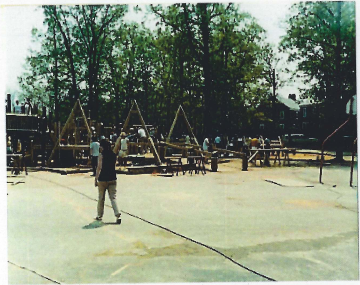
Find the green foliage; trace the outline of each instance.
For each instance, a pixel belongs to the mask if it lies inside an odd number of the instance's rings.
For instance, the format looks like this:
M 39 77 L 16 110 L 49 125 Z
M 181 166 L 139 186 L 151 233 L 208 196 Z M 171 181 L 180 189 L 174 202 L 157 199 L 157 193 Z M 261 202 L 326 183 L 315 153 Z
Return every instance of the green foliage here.
M 268 76 L 272 54 L 272 47 L 266 44 L 265 32 L 249 14 L 239 12 L 239 7 L 233 4 L 187 4 L 183 3 L 166 6 L 147 6 L 147 13 L 157 16 L 157 21 L 155 30 L 150 30 L 142 24 L 124 22 L 123 17 L 127 10 L 127 5 L 57 6 L 43 6 L 47 31 L 33 31 L 33 38 L 41 43 L 41 50 L 33 52 L 27 60 L 28 70 L 20 79 L 24 94 L 37 100 L 55 110 L 64 122 L 75 99 L 80 98 L 86 111 L 91 113 L 91 117 L 108 124 L 123 122 L 127 116 L 132 100 L 136 99 L 141 107 L 145 122 L 165 126 L 165 131 L 169 128 L 179 104 L 182 104 L 197 134 L 221 129 L 225 132 L 239 132 L 240 128 L 248 127 L 256 114 L 256 108 L 267 100 L 271 91 Z M 134 11 L 142 11 L 137 6 Z
M 340 113 L 344 113 L 346 103 L 352 95 L 356 94 L 356 62 L 355 39 L 355 2 L 301 2 L 291 6 L 294 14 L 288 21 L 288 26 L 287 35 L 282 39 L 281 50 L 289 53 L 288 61 L 298 63 L 298 68 L 293 77 L 300 77 L 304 79 L 304 83 L 310 85 L 310 89 L 303 90 L 302 96 L 312 98 L 320 102 L 324 102 L 327 106 L 326 110 L 329 111 L 327 118 L 329 119 Z

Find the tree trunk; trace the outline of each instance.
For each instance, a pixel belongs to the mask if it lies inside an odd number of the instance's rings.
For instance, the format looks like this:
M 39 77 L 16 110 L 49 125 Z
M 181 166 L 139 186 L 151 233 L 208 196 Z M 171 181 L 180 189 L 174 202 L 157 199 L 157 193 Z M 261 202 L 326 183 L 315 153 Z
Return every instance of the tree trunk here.
M 55 60 L 54 65 L 54 102 L 55 122 L 58 122 L 59 120 L 59 105 L 58 86 L 58 54 L 57 50 L 56 31 L 54 26 L 53 31 L 54 49 L 54 56 Z
M 211 86 L 211 70 L 210 59 L 209 40 L 210 36 L 209 25 L 209 20 L 207 12 L 207 4 L 203 3 L 199 5 L 200 13 L 200 21 L 201 19 L 200 27 L 203 43 L 203 56 L 202 63 L 203 67 L 204 83 L 203 93 L 204 123 L 204 132 L 207 136 L 209 131 L 210 131 L 212 107 Z
M 333 96 L 335 103 L 333 111 L 334 113 L 334 117 L 336 124 L 334 125 L 338 125 L 344 118 L 343 114 L 345 114 L 345 107 L 342 103 L 342 89 L 341 66 L 341 59 L 342 61 L 341 54 L 342 50 L 341 35 L 341 16 L 342 2 L 336 2 L 337 6 L 336 21 L 336 37 L 335 60 L 335 88 Z M 343 161 L 343 148 L 341 147 L 342 143 L 341 142 L 337 144 L 336 156 L 336 160 Z M 342 137 L 338 138 L 342 141 Z
M 57 12 L 56 10 L 56 6 L 54 6 L 53 9 L 53 14 L 56 22 L 58 26 L 64 41 L 64 43 L 66 50 L 67 55 L 69 60 L 71 77 L 71 86 L 70 95 L 71 105 L 75 104 L 75 101 L 79 98 L 79 94 L 76 81 L 76 74 L 74 64 L 74 60 L 73 55 L 71 49 L 70 40 L 66 35 L 63 29 L 63 27 L 58 18 Z

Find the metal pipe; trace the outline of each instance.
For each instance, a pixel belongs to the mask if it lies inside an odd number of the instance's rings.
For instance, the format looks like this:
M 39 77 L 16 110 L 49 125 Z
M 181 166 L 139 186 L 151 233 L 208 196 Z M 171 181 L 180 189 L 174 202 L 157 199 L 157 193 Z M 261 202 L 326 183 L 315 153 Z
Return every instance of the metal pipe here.
M 332 133 L 323 141 L 322 146 L 321 152 L 320 169 L 319 182 L 322 183 L 322 171 L 324 159 L 324 146 L 327 141 L 334 135 L 346 124 L 350 121 L 352 114 L 352 108 L 353 102 L 354 100 L 352 96 L 350 103 L 350 114 L 347 120 L 342 124 Z
M 351 168 L 350 183 L 350 187 L 352 187 L 353 177 L 354 160 L 355 152 L 356 147 L 355 149 L 355 147 L 357 142 L 357 138 L 356 138 L 353 143 L 352 148 L 352 155 Z
M 349 118 L 341 125 L 331 134 L 323 141 L 322 145 L 321 154 L 320 167 L 320 171 L 319 182 L 322 183 L 322 171 L 324 159 L 324 146 L 328 139 L 329 139 L 341 129 L 345 124 L 349 122 L 350 118 L 350 115 Z

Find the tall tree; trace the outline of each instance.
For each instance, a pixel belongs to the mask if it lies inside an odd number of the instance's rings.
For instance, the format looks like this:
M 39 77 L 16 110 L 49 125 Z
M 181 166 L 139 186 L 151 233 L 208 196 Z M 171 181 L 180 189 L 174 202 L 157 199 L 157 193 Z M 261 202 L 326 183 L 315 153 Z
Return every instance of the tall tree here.
M 127 10 L 127 5 L 91 5 L 87 6 L 83 5 L 69 8 L 69 16 L 70 14 L 77 23 L 73 27 L 73 36 L 78 42 L 81 51 L 81 55 L 86 63 L 86 73 L 88 93 L 88 106 L 91 111 L 94 118 L 98 118 L 99 95 L 99 75 L 102 63 L 104 63 L 106 39 L 110 37 L 115 32 L 116 26 Z
M 214 128 L 228 125 L 227 120 L 229 116 L 226 111 L 231 97 L 234 99 L 240 93 L 244 94 L 246 88 L 250 88 L 250 80 L 253 85 L 259 85 L 257 81 L 261 75 L 261 65 L 258 60 L 263 39 L 264 30 L 256 24 L 250 16 L 240 12 L 237 6 L 233 4 L 187 4 L 183 3 L 164 8 L 160 6 L 151 6 L 152 10 L 165 26 L 170 27 L 173 38 L 180 38 L 183 43 L 175 44 L 173 50 L 178 50 L 175 67 L 179 67 L 179 74 L 178 78 L 180 90 L 183 90 L 186 76 L 183 69 L 186 61 L 198 67 L 201 72 L 200 91 L 196 94 L 201 101 L 203 117 L 203 133 L 214 132 Z M 228 81 L 232 77 L 235 82 L 227 92 L 221 87 L 229 88 Z M 216 121 L 219 108 L 219 98 L 223 104 L 220 106 L 222 119 Z M 189 55 L 193 60 L 183 60 L 183 55 Z M 219 121 L 221 122 L 221 126 L 216 126 Z M 234 70 L 237 76 L 232 76 Z M 184 50 L 185 43 L 188 48 Z
M 325 117 L 332 129 L 342 119 L 345 113 L 345 105 L 349 98 L 356 93 L 356 62 L 355 39 L 355 2 L 301 2 L 293 5 L 292 8 L 295 14 L 288 21 L 288 27 L 287 34 L 283 39 L 281 45 L 281 50 L 289 53 L 288 61 L 292 62 L 296 62 L 298 67 L 295 72 L 295 76 L 304 78 L 304 82 L 312 87 L 308 89 L 302 90 L 302 96 L 312 98 L 325 104 Z

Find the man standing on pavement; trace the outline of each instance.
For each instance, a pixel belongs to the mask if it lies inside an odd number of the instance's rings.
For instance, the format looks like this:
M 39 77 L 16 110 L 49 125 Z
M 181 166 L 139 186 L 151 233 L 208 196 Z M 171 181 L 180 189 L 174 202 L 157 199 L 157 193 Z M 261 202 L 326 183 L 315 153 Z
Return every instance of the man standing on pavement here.
M 98 186 L 98 190 L 99 196 L 97 208 L 97 215 L 96 220 L 101 221 L 104 213 L 105 193 L 107 189 L 109 196 L 111 202 L 114 213 L 116 217 L 116 223 L 119 224 L 121 223 L 121 214 L 118 209 L 116 197 L 117 195 L 116 185 L 117 187 L 117 181 L 115 168 L 116 164 L 116 152 L 119 146 L 116 144 L 112 152 L 110 142 L 106 140 L 102 140 L 101 143 L 102 152 L 99 156 L 99 160 L 96 172 L 95 182 L 95 186 Z
M 94 176 L 96 175 L 96 171 L 98 162 L 99 151 L 100 145 L 98 141 L 97 143 L 97 138 L 94 136 L 90 145 L 90 151 L 91 161 L 93 172 L 92 176 Z

